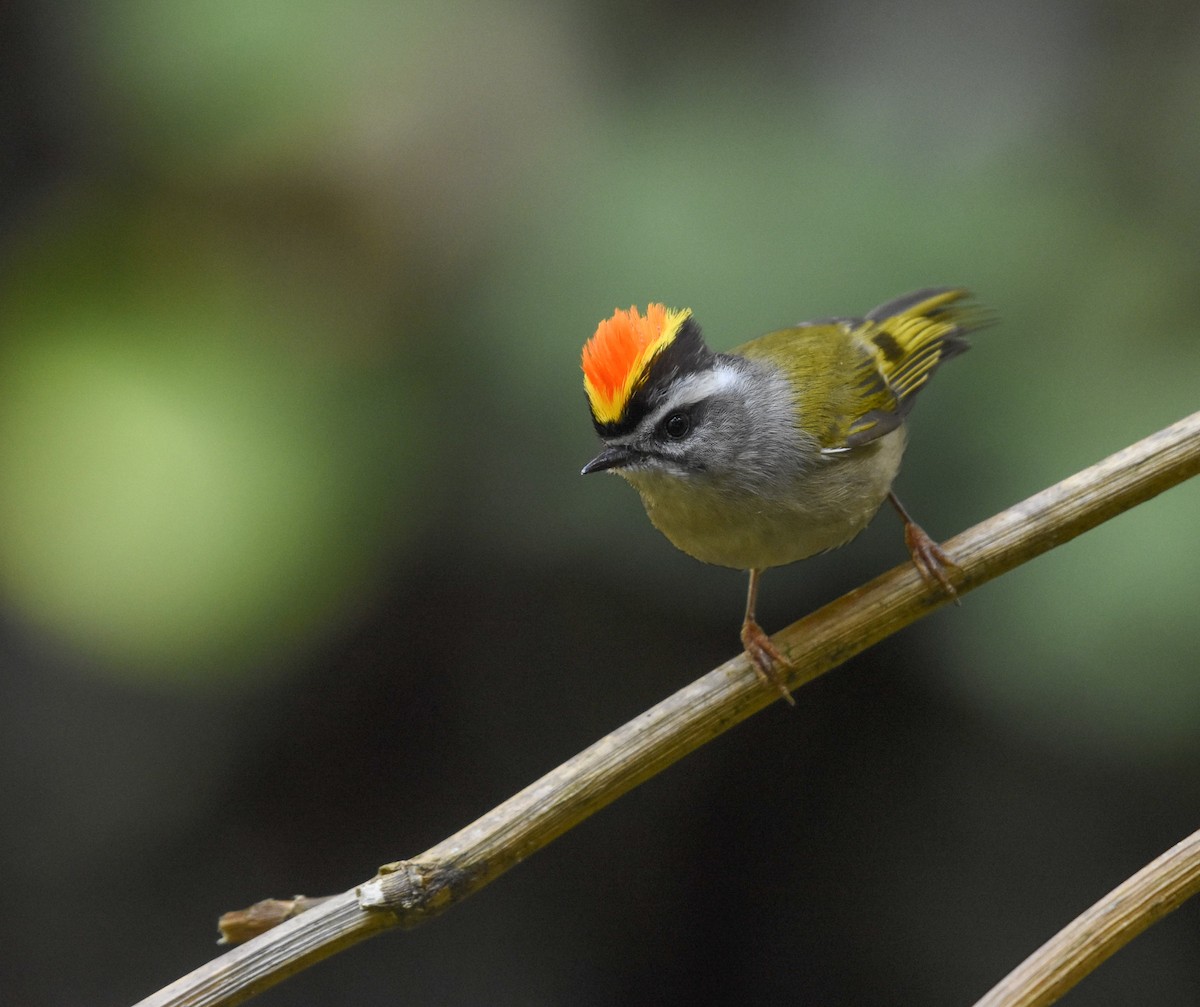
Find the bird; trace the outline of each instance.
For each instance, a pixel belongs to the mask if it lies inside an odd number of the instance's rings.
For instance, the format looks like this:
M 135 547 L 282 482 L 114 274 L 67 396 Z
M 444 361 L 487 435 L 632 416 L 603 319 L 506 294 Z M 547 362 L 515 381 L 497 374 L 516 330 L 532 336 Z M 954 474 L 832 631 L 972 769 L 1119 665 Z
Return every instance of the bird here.
M 705 563 L 748 571 L 749 581 L 740 636 L 745 651 L 763 681 L 794 705 L 783 674 L 791 665 L 756 621 L 755 611 L 762 572 L 845 545 L 869 524 L 886 499 L 901 516 L 907 549 L 922 579 L 956 600 L 953 560 L 911 517 L 893 491 L 907 439 L 905 421 L 917 396 L 941 364 L 968 349 L 967 335 L 991 321 L 962 287 L 928 287 L 891 300 L 860 317 L 835 317 L 800 323 L 759 337 L 724 353 L 711 351 L 691 310 L 650 303 L 643 314 L 634 305 L 601 322 L 582 350 L 584 390 L 601 449 L 581 470 L 583 475 L 605 471 L 622 477 L 638 491 L 650 521 L 676 548 Z

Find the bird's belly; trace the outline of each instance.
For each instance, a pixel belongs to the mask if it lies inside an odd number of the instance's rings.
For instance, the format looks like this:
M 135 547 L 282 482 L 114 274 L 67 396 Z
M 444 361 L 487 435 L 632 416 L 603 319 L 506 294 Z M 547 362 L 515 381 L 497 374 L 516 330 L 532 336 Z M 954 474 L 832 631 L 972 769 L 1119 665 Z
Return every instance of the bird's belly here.
M 769 493 L 734 492 L 700 479 L 683 480 L 665 477 L 629 478 L 641 495 L 651 522 L 678 548 L 703 562 L 741 569 L 760 569 L 787 564 L 845 544 L 866 527 L 885 499 L 898 470 L 904 446 L 904 432 L 901 428 L 875 442 L 870 449 L 848 457 L 836 457 L 798 478 L 787 492 Z
M 867 525 L 882 502 L 884 494 L 861 506 L 831 514 L 804 505 L 773 501 L 753 501 L 754 509 L 716 499 L 702 502 L 694 499 L 682 506 L 674 506 L 669 494 L 652 501 L 644 498 L 650 520 L 675 546 L 703 562 L 741 569 L 760 569 L 787 564 L 845 544 Z

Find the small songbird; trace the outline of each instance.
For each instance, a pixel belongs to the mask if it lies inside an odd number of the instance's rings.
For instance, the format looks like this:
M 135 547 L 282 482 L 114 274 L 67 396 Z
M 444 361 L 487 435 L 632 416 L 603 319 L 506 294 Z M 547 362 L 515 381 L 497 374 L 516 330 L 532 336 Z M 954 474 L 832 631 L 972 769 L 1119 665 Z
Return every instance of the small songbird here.
M 891 490 L 906 444 L 905 420 L 915 397 L 941 362 L 967 349 L 966 334 L 986 323 L 982 313 L 968 303 L 966 290 L 930 287 L 890 301 L 860 318 L 834 318 L 801 324 L 765 335 L 723 354 L 709 350 L 690 311 L 649 304 L 643 317 L 635 306 L 602 322 L 582 350 L 584 388 L 603 449 L 581 472 L 613 471 L 637 488 L 651 522 L 679 549 L 704 562 L 750 571 L 741 640 L 761 676 L 793 703 L 780 672 L 788 663 L 754 619 L 758 586 L 763 569 L 787 564 L 845 544 L 865 528 L 887 498 L 903 519 L 906 545 L 921 576 L 954 597 L 953 561 L 909 516 Z

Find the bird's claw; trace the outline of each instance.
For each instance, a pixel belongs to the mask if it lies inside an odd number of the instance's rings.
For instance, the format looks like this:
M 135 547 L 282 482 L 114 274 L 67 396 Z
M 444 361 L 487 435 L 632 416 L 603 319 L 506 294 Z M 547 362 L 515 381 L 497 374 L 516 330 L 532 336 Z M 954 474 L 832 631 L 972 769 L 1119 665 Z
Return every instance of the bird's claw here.
M 923 580 L 930 586 L 939 586 L 945 594 L 953 600 L 956 605 L 961 603 L 950 576 L 950 571 L 955 571 L 961 574 L 961 569 L 945 551 L 918 525 L 911 521 L 906 521 L 904 528 L 905 543 L 910 553 L 913 563 Z
M 748 618 L 743 625 L 741 632 L 741 638 L 747 655 L 764 681 L 773 686 L 788 703 L 794 706 L 795 702 L 779 673 L 779 668 L 790 668 L 790 663 L 771 641 L 765 631 L 752 619 Z

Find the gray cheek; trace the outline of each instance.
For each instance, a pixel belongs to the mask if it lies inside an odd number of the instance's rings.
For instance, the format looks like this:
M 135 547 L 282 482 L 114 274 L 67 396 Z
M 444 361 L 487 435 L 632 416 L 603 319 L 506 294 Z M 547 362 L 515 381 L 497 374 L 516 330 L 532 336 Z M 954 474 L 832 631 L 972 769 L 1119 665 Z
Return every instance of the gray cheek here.
M 703 440 L 705 453 L 714 460 L 714 464 L 724 469 L 734 468 L 738 467 L 747 451 L 753 451 L 753 433 L 747 414 L 743 408 L 724 407 L 714 416 L 705 433 Z

